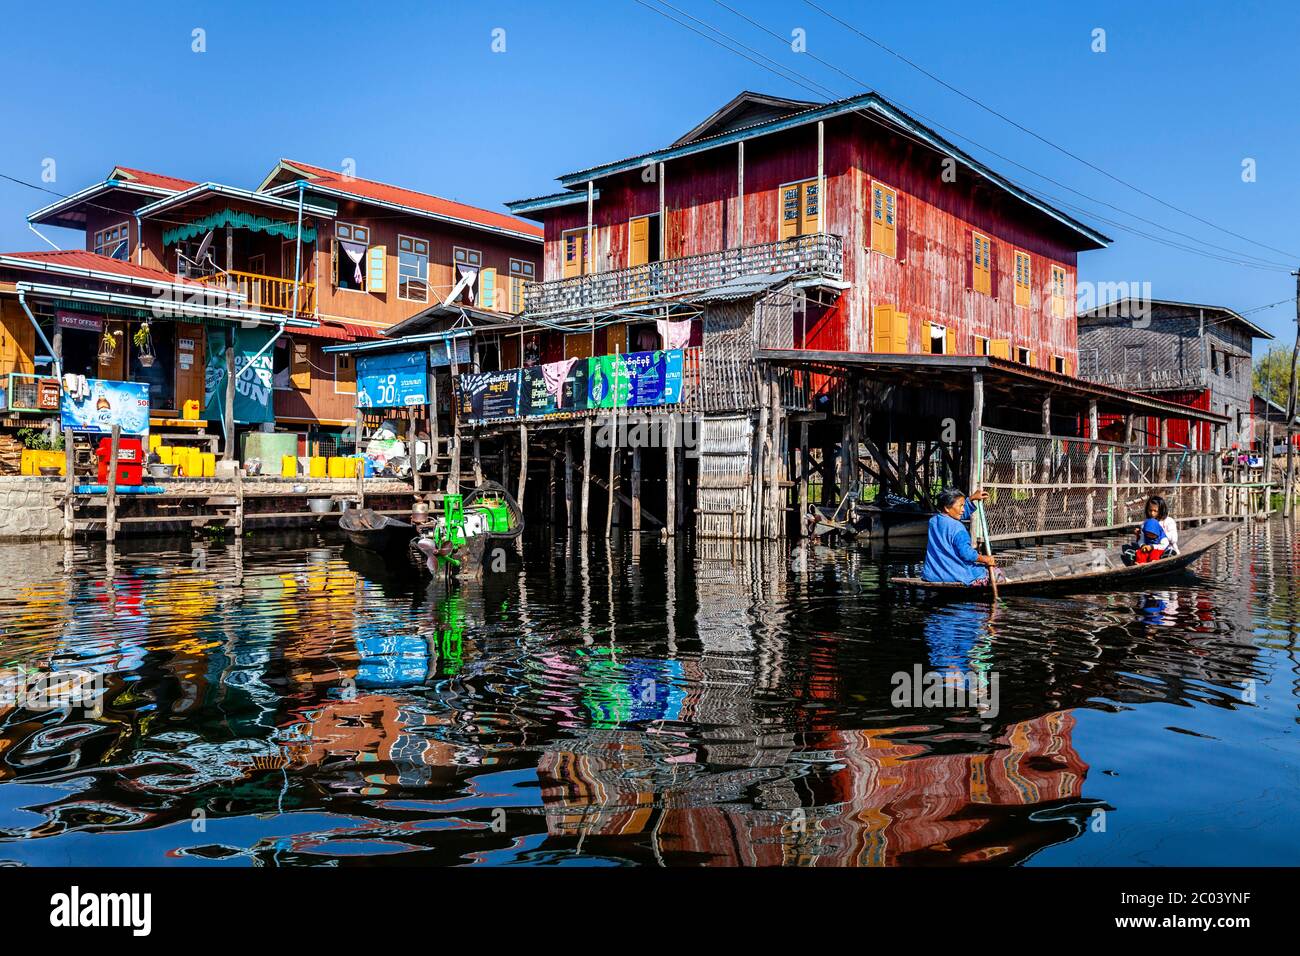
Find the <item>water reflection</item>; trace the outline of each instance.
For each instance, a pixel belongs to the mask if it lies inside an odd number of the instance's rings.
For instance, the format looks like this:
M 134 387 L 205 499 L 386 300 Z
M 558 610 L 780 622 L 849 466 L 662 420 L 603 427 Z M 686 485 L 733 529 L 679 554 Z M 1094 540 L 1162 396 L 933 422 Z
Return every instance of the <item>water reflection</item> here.
M 0 697 L 0 859 L 27 863 L 313 865 L 395 860 L 444 864 L 531 864 L 872 866 L 1044 862 L 1265 862 L 1292 858 L 1297 848 L 1296 659 L 1293 537 L 1280 523 L 1250 527 L 1162 591 L 935 603 L 884 586 L 915 554 L 643 539 L 581 546 L 534 536 L 518 569 L 459 587 L 433 582 L 316 536 L 198 544 L 173 540 L 84 547 L 1 546 L 9 572 L 0 586 L 0 688 L 23 688 L 35 672 L 91 674 L 104 683 L 100 709 L 43 706 L 16 693 Z M 896 674 L 912 671 L 997 678 L 996 708 L 895 699 Z M 1208 833 L 1254 830 L 1231 843 Z

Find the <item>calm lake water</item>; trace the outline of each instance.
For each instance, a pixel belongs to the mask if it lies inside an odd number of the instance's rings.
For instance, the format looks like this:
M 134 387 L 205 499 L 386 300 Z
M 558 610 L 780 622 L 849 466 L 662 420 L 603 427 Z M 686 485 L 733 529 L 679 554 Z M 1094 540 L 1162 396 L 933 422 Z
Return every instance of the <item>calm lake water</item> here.
M 482 583 L 454 587 L 399 575 L 329 537 L 260 535 L 239 544 L 168 539 L 105 545 L 0 545 L 0 759 L 0 863 L 35 865 L 319 866 L 367 864 L 791 866 L 1294 864 L 1300 856 L 1300 660 L 1297 656 L 1297 540 L 1281 521 L 1249 525 L 1187 572 L 1153 590 L 940 604 L 884 584 L 919 556 L 843 547 L 792 556 L 789 548 L 624 538 L 583 549 L 533 534 L 523 561 Z M 982 674 L 986 701 L 898 699 L 894 674 Z M 35 672 L 55 672 L 87 689 L 85 702 L 58 708 L 16 693 Z

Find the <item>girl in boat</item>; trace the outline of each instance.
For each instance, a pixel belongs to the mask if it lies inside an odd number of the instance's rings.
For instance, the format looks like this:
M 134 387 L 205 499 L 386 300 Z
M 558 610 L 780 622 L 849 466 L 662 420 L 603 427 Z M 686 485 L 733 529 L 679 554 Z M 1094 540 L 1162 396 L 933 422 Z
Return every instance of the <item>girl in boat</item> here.
M 975 503 L 989 498 L 987 492 L 978 490 L 968 497 L 958 489 L 948 488 L 940 493 L 938 500 L 939 512 L 930 519 L 925 562 L 922 571 L 922 579 L 933 582 L 956 582 L 972 585 L 987 584 L 991 573 L 998 573 L 992 555 L 981 555 L 974 547 L 969 533 L 963 523 L 970 519 L 975 510 Z
M 1178 530 L 1175 520 L 1169 517 L 1166 501 L 1160 495 L 1150 495 L 1145 506 L 1145 520 L 1135 531 L 1135 542 L 1121 550 L 1125 564 L 1145 563 L 1177 554 Z

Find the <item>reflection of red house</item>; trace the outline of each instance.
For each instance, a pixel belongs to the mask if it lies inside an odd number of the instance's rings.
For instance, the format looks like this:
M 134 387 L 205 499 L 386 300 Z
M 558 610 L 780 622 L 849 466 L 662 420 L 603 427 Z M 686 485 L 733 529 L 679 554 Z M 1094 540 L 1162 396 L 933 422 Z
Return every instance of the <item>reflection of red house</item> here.
M 922 863 L 955 864 L 1023 860 L 1041 847 L 1073 836 L 1077 831 L 1070 822 L 1001 826 L 1007 814 L 1079 798 L 1088 769 L 1069 743 L 1075 720 L 1069 712 L 1057 712 L 1011 725 L 989 752 L 939 754 L 928 744 L 895 742 L 892 738 L 922 734 L 925 728 L 831 731 L 817 741 L 818 751 L 835 751 L 844 767 L 825 778 L 832 790 L 831 803 L 794 809 L 759 809 L 737 802 L 756 786 L 777 794 L 787 782 L 787 762 L 684 773 L 667 785 L 646 735 L 630 735 L 592 752 L 549 752 L 538 765 L 549 834 L 589 840 L 652 833 L 659 852 L 668 863 L 690 860 L 718 865 L 878 866 Z

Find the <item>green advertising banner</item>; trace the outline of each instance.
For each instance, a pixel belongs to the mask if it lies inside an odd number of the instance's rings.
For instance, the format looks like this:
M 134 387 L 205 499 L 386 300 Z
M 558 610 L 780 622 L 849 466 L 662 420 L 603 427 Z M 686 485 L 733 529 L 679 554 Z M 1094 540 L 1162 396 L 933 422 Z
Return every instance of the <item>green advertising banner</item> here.
M 273 351 L 265 348 L 274 333 L 271 329 L 261 327 L 245 328 L 235 328 L 236 371 L 234 413 L 235 421 L 240 424 L 274 421 L 273 378 Z M 226 387 L 226 352 L 228 337 L 227 328 L 208 328 L 204 416 L 209 420 L 222 420 L 224 416 Z

